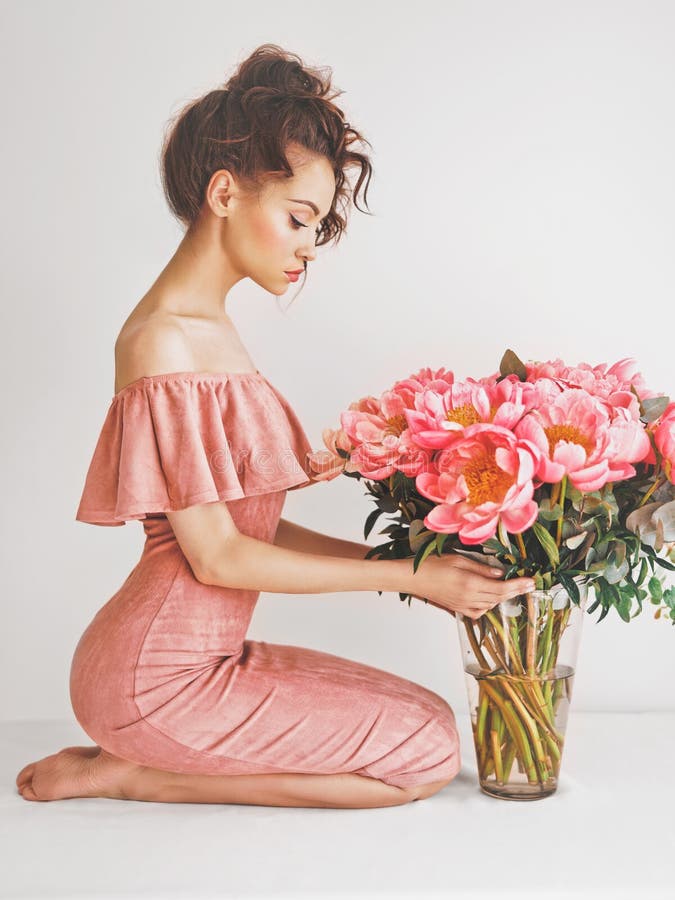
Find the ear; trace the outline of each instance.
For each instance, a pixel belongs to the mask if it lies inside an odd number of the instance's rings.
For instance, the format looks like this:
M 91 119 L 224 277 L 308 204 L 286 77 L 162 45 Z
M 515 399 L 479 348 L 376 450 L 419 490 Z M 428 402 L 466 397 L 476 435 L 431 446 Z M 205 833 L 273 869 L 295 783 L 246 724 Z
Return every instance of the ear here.
M 236 180 L 229 170 L 222 169 L 213 173 L 206 188 L 205 197 L 206 201 L 213 212 L 218 216 L 225 219 L 231 209 L 231 204 L 232 198 L 236 196 L 238 192 L 238 188 Z

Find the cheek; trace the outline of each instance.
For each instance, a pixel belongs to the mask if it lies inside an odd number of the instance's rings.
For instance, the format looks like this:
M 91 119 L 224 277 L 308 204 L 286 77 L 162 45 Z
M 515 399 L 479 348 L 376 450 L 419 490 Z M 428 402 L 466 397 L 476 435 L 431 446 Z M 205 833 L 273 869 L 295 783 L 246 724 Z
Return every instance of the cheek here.
M 255 219 L 252 224 L 257 241 L 264 246 L 265 250 L 272 251 L 278 250 L 286 253 L 289 240 L 289 230 L 285 225 L 283 218 L 278 219 L 269 217 L 260 216 Z

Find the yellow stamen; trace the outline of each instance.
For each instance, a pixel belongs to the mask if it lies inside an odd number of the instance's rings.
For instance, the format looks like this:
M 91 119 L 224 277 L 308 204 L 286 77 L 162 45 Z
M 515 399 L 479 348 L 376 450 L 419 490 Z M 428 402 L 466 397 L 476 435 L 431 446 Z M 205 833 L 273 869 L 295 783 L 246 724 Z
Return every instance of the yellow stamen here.
M 479 416 L 477 411 L 473 405 L 469 404 L 465 404 L 449 410 L 446 415 L 446 419 L 457 423 L 465 427 L 482 421 Z
M 486 501 L 490 501 L 498 503 L 502 501 L 506 493 L 513 483 L 513 477 L 496 464 L 494 450 L 492 452 L 484 450 L 470 460 L 464 468 L 463 473 L 469 491 L 468 502 L 477 506 Z
M 549 448 L 549 455 L 553 456 L 554 451 L 558 441 L 563 440 L 570 441 L 583 447 L 588 457 L 592 451 L 594 446 L 587 436 L 582 433 L 579 429 L 572 425 L 567 423 L 563 423 L 550 426 L 544 429 L 548 440 Z
M 385 433 L 390 434 L 399 435 L 403 433 L 403 431 L 407 429 L 408 425 L 406 418 L 403 414 L 400 414 L 387 419 L 387 424 L 385 428 Z

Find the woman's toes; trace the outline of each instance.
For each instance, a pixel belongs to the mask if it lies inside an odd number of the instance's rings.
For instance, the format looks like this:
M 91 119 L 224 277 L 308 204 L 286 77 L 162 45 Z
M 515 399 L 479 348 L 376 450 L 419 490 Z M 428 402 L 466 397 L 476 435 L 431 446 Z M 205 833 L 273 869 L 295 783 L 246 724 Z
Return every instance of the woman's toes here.
M 39 800 L 34 791 L 30 782 L 23 785 L 19 790 L 23 798 L 29 800 Z
M 30 781 L 32 778 L 36 763 L 33 762 L 25 766 L 18 774 L 16 778 L 16 782 L 17 788 L 21 788 L 23 784 Z
M 114 756 L 97 746 L 91 747 L 69 747 L 23 768 L 17 777 L 17 786 L 23 798 L 31 800 L 50 800 L 72 798 L 97 797 L 116 799 L 127 799 L 127 784 L 145 768 Z

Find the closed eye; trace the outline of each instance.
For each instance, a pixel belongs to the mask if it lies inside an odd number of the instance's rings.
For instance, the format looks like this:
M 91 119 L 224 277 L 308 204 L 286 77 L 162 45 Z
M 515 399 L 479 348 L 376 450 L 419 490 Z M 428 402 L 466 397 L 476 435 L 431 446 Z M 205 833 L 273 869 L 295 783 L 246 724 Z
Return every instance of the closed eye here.
M 308 225 L 300 222 L 291 214 L 289 214 L 292 223 L 294 228 L 297 229 L 301 227 L 309 227 Z M 318 235 L 322 229 L 318 228 L 314 231 Z

